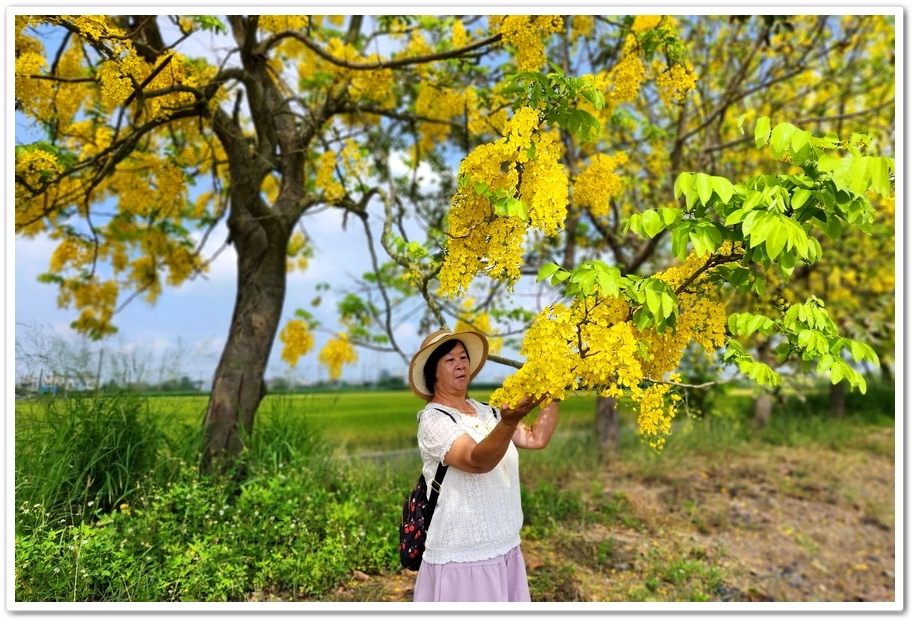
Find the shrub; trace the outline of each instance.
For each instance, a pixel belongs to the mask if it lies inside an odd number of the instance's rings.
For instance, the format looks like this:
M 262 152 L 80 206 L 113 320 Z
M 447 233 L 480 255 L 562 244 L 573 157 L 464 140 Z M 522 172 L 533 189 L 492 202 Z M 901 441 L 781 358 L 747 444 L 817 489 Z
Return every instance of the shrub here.
M 301 417 L 288 414 L 284 417 L 267 417 L 245 454 L 247 480 L 240 483 L 200 475 L 189 443 L 159 446 L 168 469 L 146 463 L 146 473 L 137 473 L 140 463 L 130 463 L 135 485 L 110 498 L 111 502 L 94 506 L 94 513 L 62 513 L 57 507 L 77 508 L 81 499 L 66 486 L 74 480 L 69 471 L 58 469 L 48 476 L 62 479 L 39 503 L 24 495 L 38 462 L 17 463 L 17 480 L 23 480 L 15 546 L 16 601 L 244 601 L 257 592 L 299 600 L 318 599 L 345 582 L 356 568 L 374 574 L 397 569 L 396 530 L 401 494 L 409 483 L 406 475 L 401 482 L 383 470 L 333 460 L 326 445 Z M 64 420 L 77 432 L 71 455 L 80 475 L 119 456 L 109 446 L 120 447 L 104 435 L 87 433 L 112 423 L 111 414 L 128 414 L 132 403 L 105 400 L 96 405 L 79 405 L 59 419 L 60 411 L 49 412 L 48 422 Z M 16 442 L 35 443 L 34 435 L 48 427 L 37 418 Z M 85 445 L 90 438 L 101 440 L 99 453 L 89 455 Z M 80 413 L 92 422 L 81 427 L 74 420 Z M 146 422 L 148 434 L 158 435 L 158 428 Z M 60 440 L 45 447 L 67 446 Z M 51 466 L 65 459 L 54 455 Z
M 15 446 L 16 502 L 18 508 L 38 505 L 49 523 L 77 523 L 112 511 L 131 497 L 155 464 L 165 439 L 150 417 L 143 400 L 134 396 L 78 396 L 53 398 L 42 404 L 37 414 L 29 417 L 17 414 Z M 36 517 L 33 513 L 17 516 L 17 528 L 22 527 L 18 520 Z

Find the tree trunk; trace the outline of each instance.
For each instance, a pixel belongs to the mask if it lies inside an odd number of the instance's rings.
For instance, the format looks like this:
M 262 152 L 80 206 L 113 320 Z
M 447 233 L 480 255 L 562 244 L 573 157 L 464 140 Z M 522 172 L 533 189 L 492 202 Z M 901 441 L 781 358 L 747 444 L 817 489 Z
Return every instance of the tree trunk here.
M 596 434 L 599 445 L 599 453 L 601 461 L 605 464 L 609 464 L 617 458 L 619 450 L 619 415 L 617 399 L 612 397 L 598 397 L 596 407 Z
M 751 409 L 751 418 L 752 426 L 756 429 L 762 429 L 768 427 L 772 413 L 773 399 L 773 394 L 767 390 L 763 390 L 758 393 L 754 399 Z
M 252 433 L 255 414 L 266 391 L 264 376 L 281 317 L 286 287 L 286 249 L 288 229 L 278 226 L 277 219 L 270 222 L 243 216 L 230 220 L 231 239 L 237 251 L 237 293 L 227 340 L 214 376 L 213 386 L 204 420 L 202 470 L 207 473 L 243 472 L 238 458 Z
M 829 407 L 831 416 L 837 418 L 842 418 L 845 413 L 845 398 L 849 385 L 848 381 L 840 381 L 842 382 L 830 385 L 829 396 Z

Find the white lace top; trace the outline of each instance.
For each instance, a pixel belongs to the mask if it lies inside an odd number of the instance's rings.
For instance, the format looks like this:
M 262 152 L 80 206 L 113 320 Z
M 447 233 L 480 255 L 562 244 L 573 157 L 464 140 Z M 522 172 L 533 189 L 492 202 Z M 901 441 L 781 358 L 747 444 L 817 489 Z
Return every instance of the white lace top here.
M 520 543 L 520 533 L 523 519 L 519 481 L 517 448 L 511 441 L 505 455 L 493 470 L 482 474 L 466 473 L 451 465 L 443 480 L 441 491 L 427 537 L 424 561 L 435 564 L 484 560 L 505 554 Z M 498 411 L 473 399 L 468 399 L 478 415 L 462 415 L 458 410 L 435 403 L 429 403 L 418 415 L 418 441 L 423 464 L 423 472 L 429 484 L 434 479 L 437 468 L 456 439 L 466 433 L 479 443 L 499 421 Z M 443 409 L 455 418 L 455 422 L 436 408 Z

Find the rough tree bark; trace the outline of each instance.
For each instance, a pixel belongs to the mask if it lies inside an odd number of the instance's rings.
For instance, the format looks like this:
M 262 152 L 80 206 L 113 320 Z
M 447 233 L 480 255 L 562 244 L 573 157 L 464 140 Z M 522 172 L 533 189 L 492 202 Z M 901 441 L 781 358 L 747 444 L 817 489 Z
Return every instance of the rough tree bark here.
M 619 450 L 619 415 L 617 399 L 612 397 L 598 397 L 596 408 L 596 434 L 599 444 L 600 459 L 605 464 L 611 463 L 617 458 Z
M 306 209 L 304 175 L 305 149 L 314 129 L 327 118 L 319 114 L 308 132 L 301 134 L 288 100 L 280 93 L 266 61 L 267 53 L 256 40 L 257 17 L 230 16 L 229 20 L 242 62 L 242 69 L 227 73 L 227 79 L 237 80 L 245 87 L 257 141 L 244 131 L 238 116 L 218 108 L 212 112 L 213 128 L 226 153 L 229 170 L 229 241 L 237 252 L 237 293 L 226 344 L 217 367 L 203 426 L 202 470 L 212 473 L 245 473 L 240 456 L 253 429 L 254 418 L 265 392 L 264 376 L 280 321 L 286 292 L 286 252 L 293 226 Z M 267 204 L 262 194 L 263 179 L 272 173 L 281 179 L 279 194 L 272 205 Z
M 237 293 L 227 340 L 215 373 L 210 399 L 204 421 L 203 469 L 207 472 L 226 472 L 241 465 L 236 462 L 253 428 L 255 414 L 265 393 L 264 375 L 281 317 L 286 287 L 286 244 L 272 244 L 262 225 L 249 217 L 233 227 L 238 255 Z

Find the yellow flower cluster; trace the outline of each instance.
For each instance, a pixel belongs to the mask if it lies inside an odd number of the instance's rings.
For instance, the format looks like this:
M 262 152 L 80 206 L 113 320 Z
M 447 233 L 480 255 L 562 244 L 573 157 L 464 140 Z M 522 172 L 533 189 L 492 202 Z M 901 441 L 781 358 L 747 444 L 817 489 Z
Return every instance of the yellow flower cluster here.
M 568 179 L 559 159 L 563 149 L 556 135 L 551 133 L 537 134 L 538 116 L 535 110 L 526 107 L 519 110 L 505 126 L 503 140 L 479 145 L 459 165 L 459 178 L 463 181 L 453 198 L 448 220 L 448 235 L 446 259 L 439 276 L 441 293 L 445 296 L 456 296 L 468 287 L 474 276 L 484 273 L 513 285 L 520 276 L 526 223 L 516 217 L 498 218 L 489 198 L 476 189 L 479 184 L 493 193 L 504 192 L 526 203 L 530 225 L 549 235 L 555 235 L 565 219 L 568 199 Z
M 519 219 L 496 219 L 490 201 L 473 188 L 479 183 L 494 191 L 501 189 L 512 191 L 518 182 L 518 174 L 512 163 L 513 154 L 507 143 L 485 143 L 475 148 L 459 165 L 459 176 L 468 182 L 458 187 L 448 217 L 448 239 L 446 247 L 447 255 L 439 276 L 441 292 L 446 296 L 455 295 L 468 287 L 473 276 L 487 270 L 509 274 L 508 268 L 514 266 L 516 275 L 509 275 L 516 279 L 520 276 L 517 266 L 521 259 L 524 225 Z
M 571 36 L 574 41 L 580 38 L 588 39 L 593 33 L 595 25 L 595 21 L 593 17 L 589 15 L 573 15 L 571 19 Z
M 595 391 L 601 396 L 619 397 L 627 393 L 639 406 L 638 427 L 643 440 L 656 449 L 662 449 L 681 398 L 664 383 L 644 384 L 648 380 L 678 382 L 677 368 L 686 345 L 695 341 L 710 353 L 725 343 L 726 312 L 714 286 L 701 278 L 679 294 L 680 313 L 675 328 L 659 333 L 651 327 L 639 332 L 630 319 L 630 309 L 626 300 L 610 297 L 590 297 L 574 301 L 569 307 L 559 303 L 547 308 L 539 314 L 524 337 L 520 353 L 525 359 L 524 365 L 490 396 L 492 404 L 507 403 L 511 405 L 534 390 L 562 399 L 567 392 L 580 390 Z M 660 273 L 657 277 L 676 289 L 702 265 L 702 259 L 692 256 L 682 264 Z
M 548 236 L 554 236 L 563 227 L 569 200 L 569 181 L 566 170 L 561 161 L 563 147 L 556 133 L 541 133 L 535 137 L 536 159 L 525 164 L 519 189 L 520 199 L 527 205 L 530 227 L 543 232 Z
M 89 130 L 94 126 L 108 127 L 78 113 L 84 105 L 93 106 L 92 100 L 95 96 L 95 86 L 81 80 L 86 77 L 86 68 L 82 65 L 86 61 L 82 43 L 78 38 L 72 38 L 70 43 L 60 56 L 60 61 L 57 65 L 57 75 L 65 79 L 72 78 L 73 82 L 67 87 L 67 97 L 57 97 L 54 102 L 59 121 L 63 124 L 63 134 L 81 134 L 80 125 L 86 125 L 85 135 L 89 136 Z M 86 121 L 76 121 L 77 117 Z M 111 141 L 107 141 L 103 144 L 108 145 Z
M 115 281 L 68 280 L 60 290 L 58 298 L 58 306 L 67 307 L 72 299 L 76 307 L 81 310 L 78 318 L 73 324 L 73 328 L 88 335 L 99 337 L 111 334 L 115 331 L 111 324 L 119 289 Z
M 91 260 L 93 253 L 92 249 L 85 244 L 80 243 L 78 239 L 68 237 L 63 239 L 54 250 L 51 255 L 49 266 L 50 272 L 54 273 L 58 273 L 65 269 L 68 265 L 79 267 L 84 265 Z
M 670 151 L 667 143 L 664 140 L 658 139 L 645 142 L 650 150 L 645 159 L 645 167 L 653 179 L 662 179 L 669 172 L 670 160 Z
M 610 92 L 606 94 L 606 107 L 612 111 L 618 105 L 631 102 L 635 100 L 646 77 L 645 67 L 639 52 L 638 44 L 632 35 L 628 35 L 624 45 L 624 52 L 622 58 L 611 71 L 612 88 Z
M 355 139 L 346 139 L 339 148 L 338 152 L 331 150 L 320 155 L 313 164 L 316 188 L 324 193 L 325 201 L 330 204 L 340 201 L 346 194 L 346 190 L 339 180 L 345 180 L 350 184 L 354 186 L 358 184 L 367 171 L 367 160 L 363 157 L 360 145 Z M 340 167 L 340 172 L 336 169 Z
M 515 48 L 516 52 L 515 60 L 519 71 L 536 71 L 541 69 L 546 62 L 546 57 L 544 43 L 550 34 L 561 31 L 563 24 L 562 16 L 539 15 L 535 16 L 523 15 L 506 15 L 501 21 L 499 29 L 507 46 Z
M 182 244 L 171 241 L 168 252 L 164 259 L 168 269 L 168 274 L 166 280 L 167 285 L 172 286 L 176 286 L 186 281 L 195 270 L 198 264 L 198 258 L 193 249 Z
M 425 118 L 441 120 L 441 124 L 434 121 L 420 121 L 418 125 L 420 136 L 416 146 L 419 157 L 432 152 L 438 144 L 442 143 L 448 136 L 451 130 L 449 123 L 451 119 L 463 116 L 465 111 L 466 97 L 465 92 L 447 88 L 438 88 L 422 81 L 418 88 L 416 107 L 417 114 Z
M 547 308 L 539 314 L 524 337 L 520 353 L 526 360 L 525 364 L 491 395 L 491 402 L 515 404 L 522 396 L 531 392 L 531 388 L 555 397 L 564 398 L 567 392 L 582 389 L 595 389 L 603 396 L 620 396 L 625 389 L 635 389 L 643 377 L 637 337 L 634 326 L 627 322 L 628 307 L 622 299 L 592 297 L 575 301 L 570 308 L 560 303 Z
M 634 392 L 634 399 L 639 403 L 639 413 L 637 417 L 637 427 L 643 440 L 652 448 L 659 451 L 663 449 L 667 438 L 671 432 L 671 423 L 674 418 L 681 399 L 680 395 L 670 392 L 670 386 L 655 384 L 644 389 L 640 389 Z
M 320 63 L 322 70 L 331 74 L 342 84 L 347 84 L 350 97 L 357 101 L 361 100 L 384 106 L 394 106 L 393 75 L 391 69 L 351 69 L 323 61 Z M 364 57 L 352 46 L 344 43 L 338 38 L 333 38 L 328 42 L 327 49 L 328 53 L 340 59 L 354 63 L 367 63 L 380 62 L 384 60 L 380 55 L 374 54 Z
M 607 216 L 610 208 L 609 202 L 611 197 L 616 196 L 621 192 L 623 186 L 621 178 L 613 171 L 620 165 L 628 162 L 628 156 L 622 151 L 612 156 L 605 154 L 597 154 L 589 165 L 585 167 L 575 180 L 573 188 L 573 203 L 578 206 L 584 207 L 597 216 Z
M 656 15 L 638 15 L 634 17 L 632 30 L 637 33 L 655 29 L 659 27 L 662 21 L 662 16 Z
M 453 23 L 451 32 L 452 36 L 452 43 L 455 48 L 460 48 L 464 46 L 468 43 L 468 35 L 463 23 L 460 19 L 455 19 Z
M 329 378 L 333 380 L 341 377 L 343 365 L 356 363 L 359 358 L 354 347 L 345 334 L 339 333 L 337 337 L 329 339 L 320 352 L 318 358 L 319 362 L 328 367 L 329 373 Z
M 333 204 L 342 199 L 345 194 L 345 189 L 337 180 L 334 174 L 337 161 L 337 154 L 332 151 L 327 151 L 317 158 L 316 176 L 315 181 L 316 188 L 324 193 L 324 199 L 326 203 Z
M 303 271 L 307 270 L 311 253 L 307 238 L 300 230 L 293 233 L 287 246 L 287 272 L 292 272 L 296 270 Z
M 661 98 L 666 104 L 681 103 L 688 92 L 696 86 L 697 76 L 693 71 L 692 66 L 679 63 L 666 64 L 659 59 L 653 62 L 655 81 Z
M 101 63 L 97 73 L 101 88 L 101 102 L 107 110 L 115 109 L 123 103 L 134 91 L 133 85 L 128 74 L 123 71 L 121 63 L 110 61 Z
M 14 68 L 15 76 L 14 85 L 16 100 L 27 111 L 38 111 L 47 108 L 54 95 L 53 82 L 33 78 L 40 75 L 46 65 L 41 46 L 30 44 L 37 43 L 31 38 L 17 36 L 17 52 Z
M 424 36 L 420 29 L 413 29 L 407 42 L 402 50 L 392 55 L 393 58 L 407 58 L 425 56 L 433 53 L 434 51 L 429 42 Z M 415 65 L 413 69 L 421 80 L 429 80 L 435 72 L 435 64 L 422 63 L 422 64 Z
M 291 367 L 295 367 L 301 357 L 311 351 L 314 345 L 314 337 L 306 321 L 296 318 L 287 323 L 282 329 L 279 335 L 279 339 L 283 346 L 281 354 L 281 358 Z
M 144 254 L 130 261 L 129 265 L 130 269 L 128 275 L 131 283 L 135 284 L 136 289 L 145 293 L 145 299 L 151 303 L 157 299 L 162 290 L 162 285 L 159 276 L 158 268 L 159 268 L 156 256 L 152 254 Z
M 97 42 L 103 39 L 125 39 L 125 32 L 112 24 L 106 15 L 62 15 L 60 16 L 52 16 L 48 21 L 59 24 L 70 24 L 75 29 L 92 42 Z
M 494 92 L 492 104 L 493 109 L 489 111 L 482 110 L 480 105 L 478 96 L 475 90 L 469 87 L 465 92 L 465 104 L 467 115 L 467 126 L 470 133 L 475 136 L 494 134 L 500 135 L 508 121 L 508 112 L 504 100 Z
M 23 180 L 24 184 L 34 188 L 39 187 L 45 177 L 53 176 L 61 172 L 62 168 L 54 155 L 43 150 L 34 149 L 24 153 L 15 160 L 15 171 L 17 179 Z M 20 205 L 17 200 L 17 218 L 20 211 Z M 17 191 L 20 185 L 17 184 Z
M 507 145 L 513 150 L 518 152 L 515 158 L 518 162 L 525 163 L 528 159 L 527 151 L 531 144 L 533 136 L 539 128 L 539 119 L 537 111 L 529 107 L 521 107 L 508 122 L 504 130 L 504 135 Z
M 491 404 L 499 405 L 505 403 L 512 407 L 524 396 L 535 391 L 557 398 L 565 398 L 567 389 L 574 389 L 575 352 L 569 347 L 576 344 L 576 329 L 572 321 L 572 311 L 563 304 L 557 304 L 542 311 L 535 319 L 525 336 L 520 351 L 521 355 L 526 357 L 526 361 L 520 369 L 504 381 L 503 385 L 492 393 L 489 400 Z
M 269 33 L 276 33 L 289 30 L 296 30 L 303 31 L 309 28 L 312 24 L 313 20 L 319 25 L 323 16 L 317 16 L 286 14 L 279 15 L 261 15 L 258 19 L 258 28 L 264 32 Z
M 673 369 L 679 363 L 680 355 L 689 343 L 694 341 L 701 345 L 706 352 L 711 352 L 725 344 L 725 330 L 727 322 L 727 315 L 725 304 L 717 296 L 718 291 L 715 285 L 709 282 L 706 275 L 702 275 L 692 284 L 678 295 L 680 312 L 675 330 L 669 337 L 669 333 L 661 335 L 654 333 L 652 339 L 658 340 L 658 346 L 654 349 L 656 356 L 661 359 L 663 353 L 667 353 L 667 358 L 653 371 L 653 378 L 657 378 Z M 692 254 L 683 263 L 669 268 L 657 276 L 676 290 L 704 263 L 706 255 L 702 258 Z

